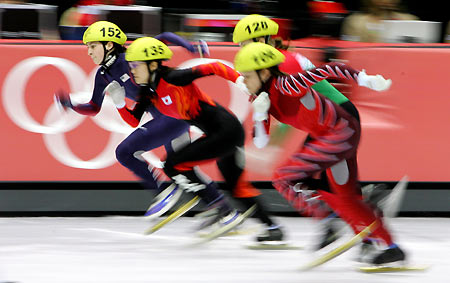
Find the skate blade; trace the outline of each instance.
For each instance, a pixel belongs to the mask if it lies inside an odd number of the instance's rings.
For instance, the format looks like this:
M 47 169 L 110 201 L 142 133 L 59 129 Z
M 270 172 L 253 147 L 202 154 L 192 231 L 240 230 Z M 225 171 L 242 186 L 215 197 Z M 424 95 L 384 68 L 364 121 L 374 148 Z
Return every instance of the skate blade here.
M 260 228 L 259 224 L 258 226 L 243 228 L 230 231 L 229 232 L 224 235 L 226 236 L 231 236 L 248 235 L 253 234 L 257 232 Z
M 359 271 L 367 273 L 374 273 L 395 272 L 401 272 L 420 271 L 424 271 L 426 270 L 430 267 L 426 265 L 422 266 L 411 266 L 405 265 L 407 266 L 363 266 L 358 268 Z
M 171 214 L 166 218 L 156 224 L 145 231 L 144 234 L 147 235 L 151 234 L 157 231 L 163 227 L 164 226 L 172 222 L 183 215 L 192 208 L 198 204 L 200 200 L 198 196 L 195 196 L 189 201 L 183 205 L 181 207 Z
M 283 242 L 279 242 L 275 243 L 260 243 L 252 244 L 245 246 L 249 249 L 254 250 L 299 250 L 303 249 L 303 247 Z
M 243 228 L 237 228 L 226 233 L 222 236 L 233 236 L 248 235 L 253 234 L 259 231 L 260 227 L 260 225 L 255 225 L 255 226 Z M 197 235 L 202 238 L 208 237 L 207 236 L 211 233 L 206 232 L 198 232 Z
M 332 250 L 325 254 L 317 258 L 305 265 L 299 268 L 301 271 L 305 271 L 310 270 L 327 262 L 331 260 L 340 255 L 361 242 L 364 238 L 370 234 L 376 229 L 378 225 L 378 221 L 375 221 L 364 229 L 358 234 L 354 236 L 348 241 Z

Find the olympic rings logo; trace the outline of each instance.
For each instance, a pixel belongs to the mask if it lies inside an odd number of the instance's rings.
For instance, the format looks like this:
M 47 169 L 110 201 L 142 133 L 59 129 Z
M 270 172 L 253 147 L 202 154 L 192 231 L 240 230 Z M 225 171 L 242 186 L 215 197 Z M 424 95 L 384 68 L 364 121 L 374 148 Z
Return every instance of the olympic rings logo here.
M 109 167 L 115 163 L 115 148 L 124 138 L 134 130 L 121 119 L 110 97 L 106 96 L 100 112 L 95 117 L 81 115 L 73 111 L 68 111 L 64 113 L 60 113 L 54 104 L 49 107 L 44 117 L 42 124 L 36 121 L 27 110 L 25 99 L 25 88 L 30 77 L 41 68 L 50 65 L 56 67 L 67 78 L 71 91 L 71 99 L 76 102 L 86 102 L 90 100 L 92 93 L 91 89 L 97 69 L 96 67 L 90 74 L 86 74 L 78 65 L 69 60 L 62 58 L 37 56 L 25 59 L 13 67 L 10 72 L 6 75 L 2 91 L 2 100 L 6 114 L 18 126 L 26 131 L 43 134 L 44 143 L 50 154 L 61 163 L 70 167 L 88 169 L 99 169 Z M 86 118 L 90 118 L 99 127 L 111 133 L 107 144 L 101 153 L 90 160 L 83 160 L 77 157 L 69 147 L 64 134 L 78 127 Z M 233 83 L 229 83 L 231 97 L 229 107 L 242 122 L 247 116 L 249 109 L 246 97 Z M 188 67 L 217 60 L 201 58 L 186 61 L 179 67 Z M 153 164 L 160 164 L 159 159 L 149 152 L 144 156 Z M 232 66 L 229 62 L 219 60 L 223 63 Z

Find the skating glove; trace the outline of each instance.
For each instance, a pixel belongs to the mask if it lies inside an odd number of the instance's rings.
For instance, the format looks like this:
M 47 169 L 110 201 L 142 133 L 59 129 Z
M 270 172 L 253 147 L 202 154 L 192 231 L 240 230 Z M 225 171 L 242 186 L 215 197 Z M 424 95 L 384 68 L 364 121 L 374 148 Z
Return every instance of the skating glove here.
M 366 87 L 376 91 L 384 91 L 389 89 L 392 83 L 391 79 L 387 79 L 387 80 L 381 75 L 367 75 L 363 69 L 358 75 L 357 79 L 358 85 Z
M 105 92 L 111 97 L 114 103 L 118 109 L 122 108 L 126 105 L 125 98 L 125 91 L 124 87 L 120 85 L 117 81 L 113 81 L 109 84 L 108 84 L 104 91 Z
M 200 40 L 198 41 L 197 50 L 198 54 L 199 52 L 200 57 L 210 57 L 210 54 L 209 47 L 206 41 L 202 40 Z
M 256 121 L 263 121 L 267 119 L 268 117 L 268 111 L 270 107 L 270 99 L 267 92 L 261 92 L 257 97 L 252 103 L 253 111 L 253 120 Z
M 244 82 L 244 78 L 243 76 L 239 76 L 236 80 L 235 83 L 236 85 L 241 91 L 250 96 L 250 93 L 245 83 Z
M 72 108 L 72 105 L 69 94 L 66 92 L 62 90 L 59 90 L 55 93 L 54 98 L 55 102 L 58 108 L 58 109 L 67 110 L 68 108 Z

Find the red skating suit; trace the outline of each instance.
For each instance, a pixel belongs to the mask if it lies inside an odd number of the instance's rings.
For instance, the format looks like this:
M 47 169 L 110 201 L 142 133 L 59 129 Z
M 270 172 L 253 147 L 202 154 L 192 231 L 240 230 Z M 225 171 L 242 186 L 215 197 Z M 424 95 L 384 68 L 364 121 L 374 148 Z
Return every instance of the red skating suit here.
M 315 91 L 310 87 L 315 83 L 328 78 L 341 78 L 349 80 L 356 80 L 359 72 L 346 65 L 338 63 L 331 63 L 310 71 L 282 77 L 274 78 L 270 83 L 268 92 L 271 103 L 269 113 L 279 121 L 309 133 L 312 139 L 306 143 L 290 158 L 288 162 L 276 170 L 273 183 L 276 188 L 294 207 L 298 207 L 302 198 L 296 198 L 297 193 L 293 188 L 294 182 L 319 172 L 325 170 L 333 193 L 319 191 L 322 199 L 348 223 L 357 234 L 377 218 L 373 212 L 361 199 L 358 193 L 359 189 L 356 155 L 361 132 L 360 125 L 356 119 L 340 107 Z M 388 244 L 392 243 L 391 237 L 379 221 L 380 225 L 373 235 L 384 240 Z
M 301 72 L 313 69 L 316 67 L 311 63 L 311 61 L 304 56 L 298 53 L 296 53 L 281 49 L 277 49 L 285 56 L 285 61 L 279 65 L 280 70 L 283 72 L 290 74 Z
M 206 94 L 201 90 L 197 86 L 193 81 L 199 78 L 212 75 L 216 75 L 230 81 L 235 82 L 239 75 L 236 71 L 220 62 L 214 62 L 196 66 L 188 69 L 173 69 L 163 73 L 156 88 L 155 95 L 151 101 L 162 114 L 178 119 L 185 120 L 201 129 L 204 128 L 205 123 L 211 123 L 215 121 L 205 121 L 201 114 L 206 111 L 207 105 L 217 107 L 216 103 Z M 253 197 L 259 195 L 260 191 L 255 188 L 247 181 L 245 181 L 245 169 L 240 175 L 236 185 L 233 189 L 233 196 L 244 198 Z M 179 169 L 183 166 L 190 167 L 200 164 L 195 162 L 191 164 L 186 163 L 178 165 Z M 220 146 L 220 143 L 213 146 Z M 241 170 L 234 170 L 237 172 Z
M 189 69 L 179 70 L 173 70 L 168 77 L 162 77 L 157 87 L 156 91 L 158 98 L 154 100 L 155 106 L 165 115 L 175 118 L 185 120 L 195 120 L 199 113 L 200 109 L 200 100 L 214 106 L 215 102 L 207 95 L 197 87 L 193 80 L 202 77 L 212 75 L 217 75 L 233 82 L 235 82 L 239 74 L 233 69 L 219 62 L 214 63 L 202 64 Z

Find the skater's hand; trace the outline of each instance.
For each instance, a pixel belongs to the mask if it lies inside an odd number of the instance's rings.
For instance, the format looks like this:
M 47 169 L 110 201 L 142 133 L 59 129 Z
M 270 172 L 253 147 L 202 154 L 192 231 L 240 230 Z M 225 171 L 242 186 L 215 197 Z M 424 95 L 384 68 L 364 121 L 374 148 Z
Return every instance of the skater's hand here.
M 58 90 L 55 94 L 54 97 L 55 103 L 58 109 L 67 110 L 68 108 L 72 108 L 72 105 L 69 94 L 66 92 L 62 90 Z
M 206 41 L 202 40 L 199 40 L 198 42 L 197 49 L 198 50 L 196 50 L 201 58 L 206 57 L 210 57 L 210 54 L 209 47 Z
M 253 120 L 256 121 L 263 121 L 267 119 L 268 117 L 268 111 L 270 107 L 270 99 L 267 92 L 261 92 L 252 103 L 253 111 L 254 111 L 253 116 Z
M 108 84 L 104 91 L 111 97 L 113 101 L 117 108 L 122 108 L 126 105 L 125 98 L 125 91 L 124 87 L 120 85 L 117 81 L 113 81 L 109 84 Z
M 376 91 L 384 91 L 389 89 L 392 83 L 391 79 L 386 79 L 381 75 L 367 75 L 363 69 L 358 75 L 357 82 L 358 80 L 358 85 L 366 87 Z

